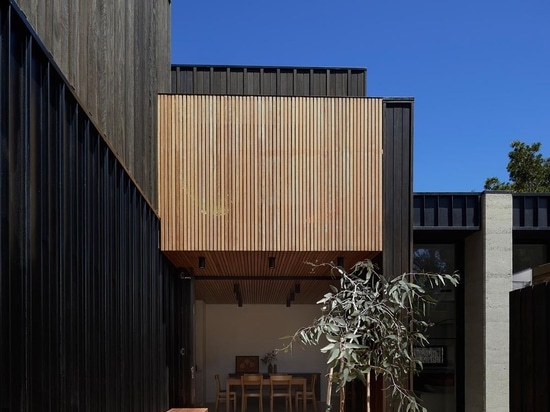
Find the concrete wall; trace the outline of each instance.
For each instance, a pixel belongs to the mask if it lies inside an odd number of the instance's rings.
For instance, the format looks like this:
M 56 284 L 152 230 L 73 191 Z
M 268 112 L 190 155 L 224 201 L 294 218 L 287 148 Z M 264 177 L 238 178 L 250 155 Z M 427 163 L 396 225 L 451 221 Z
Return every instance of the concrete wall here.
M 224 386 L 226 374 L 235 372 L 235 355 L 257 355 L 261 358 L 267 352 L 284 346 L 287 341 L 280 338 L 293 334 L 300 327 L 309 325 L 320 313 L 319 305 L 296 305 L 289 307 L 282 305 L 245 305 L 241 307 L 235 305 L 206 305 L 201 302 L 196 302 L 196 321 L 197 367 L 198 365 L 196 395 L 197 405 L 206 402 L 214 402 L 216 394 L 214 374 L 219 373 Z M 292 353 L 279 353 L 277 362 L 278 372 L 316 372 L 321 374 L 321 400 L 326 398 L 326 356 L 319 351 L 320 346 L 303 348 L 296 346 Z M 267 373 L 267 366 L 260 363 L 260 372 Z
M 509 293 L 512 289 L 512 229 L 513 225 L 512 212 L 512 194 L 486 193 L 482 198 L 483 227 L 482 231 L 485 239 L 485 290 L 486 332 L 485 345 L 486 357 L 485 361 L 486 373 L 486 410 L 492 412 L 509 411 Z
M 466 370 L 465 375 L 465 403 L 467 411 L 482 411 L 501 412 L 509 410 L 509 293 L 512 289 L 512 196 L 508 193 L 484 193 L 482 197 L 482 230 L 466 239 L 465 247 L 465 345 Z

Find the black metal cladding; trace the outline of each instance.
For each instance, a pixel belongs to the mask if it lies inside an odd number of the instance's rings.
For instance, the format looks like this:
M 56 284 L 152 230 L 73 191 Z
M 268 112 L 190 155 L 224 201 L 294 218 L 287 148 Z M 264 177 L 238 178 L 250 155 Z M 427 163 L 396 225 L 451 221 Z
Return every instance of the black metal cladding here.
M 202 66 L 172 65 L 172 93 L 177 94 L 234 95 L 302 96 L 335 97 L 366 97 L 366 69 L 338 68 L 310 68 L 276 67 Z
M 480 226 L 480 193 L 456 193 L 448 194 L 426 193 L 415 193 L 413 203 L 413 224 L 415 230 L 422 229 L 449 229 L 472 230 L 478 230 Z
M 394 276 L 411 270 L 412 244 L 412 219 L 411 215 L 412 193 L 412 156 L 413 134 L 413 101 L 409 99 L 396 100 L 390 99 L 383 99 L 383 204 L 384 209 L 383 220 L 383 269 L 385 274 Z
M 173 330 L 182 328 L 182 309 L 166 298 L 180 281 L 173 268 L 159 251 L 159 222 L 156 215 L 78 103 L 61 76 L 9 2 L 1 2 L 0 7 L 0 368 L 0 411 L 166 411 L 169 406 L 168 388 L 182 381 L 181 373 L 169 359 L 180 345 Z
M 510 399 L 510 410 L 516 412 L 546 411 L 550 410 L 550 394 L 548 390 L 550 383 L 550 357 L 548 353 L 548 348 L 550 344 L 550 284 L 544 283 L 510 292 Z
M 525 229 L 538 230 L 542 229 L 547 230 L 550 228 L 550 194 L 513 194 L 513 229 Z

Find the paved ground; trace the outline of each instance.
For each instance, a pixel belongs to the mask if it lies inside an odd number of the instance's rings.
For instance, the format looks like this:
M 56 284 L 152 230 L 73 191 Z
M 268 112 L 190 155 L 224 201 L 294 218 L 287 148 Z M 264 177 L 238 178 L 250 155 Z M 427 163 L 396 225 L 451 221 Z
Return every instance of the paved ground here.
M 248 412 L 259 412 L 258 402 L 253 400 L 249 400 L 248 406 L 246 410 Z M 285 408 L 283 400 L 277 400 L 274 404 L 274 412 L 285 412 Z M 269 401 L 264 402 L 263 408 L 263 412 L 270 412 Z M 208 408 L 209 412 L 215 412 L 215 404 L 208 404 L 204 406 Z M 221 403 L 218 412 L 226 412 L 225 403 Z M 314 412 L 313 406 L 309 402 L 307 412 Z M 319 404 L 317 410 L 319 412 L 325 412 L 321 404 Z M 237 405 L 238 410 L 235 412 L 241 412 L 241 407 L 240 402 L 238 402 Z M 293 412 L 297 412 L 293 406 Z M 298 412 L 302 411 L 301 407 Z

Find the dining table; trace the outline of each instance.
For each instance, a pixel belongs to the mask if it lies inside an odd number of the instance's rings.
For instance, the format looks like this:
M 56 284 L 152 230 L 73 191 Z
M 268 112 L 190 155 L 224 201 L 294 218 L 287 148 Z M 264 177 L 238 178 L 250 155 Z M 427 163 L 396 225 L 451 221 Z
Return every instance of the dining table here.
M 228 376 L 226 379 L 226 412 L 230 412 L 230 391 L 231 387 L 237 386 L 241 387 L 241 377 Z M 304 394 L 307 389 L 307 378 L 303 377 L 294 377 L 293 375 L 291 384 L 293 386 L 300 386 Z M 270 382 L 270 378 L 263 376 L 263 386 L 269 386 Z M 303 411 L 306 411 L 306 405 L 307 397 L 303 396 Z M 290 372 L 289 375 L 292 375 Z

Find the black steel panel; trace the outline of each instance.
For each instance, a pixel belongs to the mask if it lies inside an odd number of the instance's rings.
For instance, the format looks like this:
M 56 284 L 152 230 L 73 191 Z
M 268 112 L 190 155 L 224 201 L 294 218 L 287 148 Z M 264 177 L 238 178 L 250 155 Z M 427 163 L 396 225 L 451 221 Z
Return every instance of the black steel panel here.
M 102 2 L 84 1 L 78 3 L 73 1 L 9 0 L 11 4 L 17 4 L 26 15 L 26 19 L 39 35 L 42 42 L 74 89 L 86 109 L 123 162 L 152 204 L 156 204 L 157 182 L 156 169 L 157 92 L 169 92 L 170 42 L 170 7 L 167 1 L 140 1 L 118 0 Z
M 179 341 L 192 339 L 189 304 L 194 300 L 189 294 L 175 298 L 167 287 L 179 279 L 176 271 L 160 252 L 158 234 L 160 226 L 157 216 L 107 144 L 43 50 L 7 1 L 0 4 L 0 262 L 0 331 L 0 411 L 108 411 L 131 410 L 163 412 L 173 406 L 190 406 L 170 403 L 169 387 L 188 403 L 191 391 L 190 374 L 169 362 L 175 355 L 166 351 L 181 346 L 171 328 L 177 328 Z M 172 324 L 166 322 L 165 308 L 171 306 L 175 314 Z
M 439 224 L 444 226 L 448 226 L 453 224 L 452 217 L 451 219 L 453 209 L 452 198 L 447 196 L 439 198 L 438 206 L 438 210 Z
M 294 95 L 299 96 L 308 96 L 310 93 L 310 77 L 308 69 L 294 69 L 294 75 L 295 79 L 294 86 Z
M 224 70 L 226 75 L 229 79 L 229 83 L 230 85 L 229 90 L 216 89 L 212 90 L 209 94 L 221 94 L 242 95 L 244 92 L 244 69 L 239 69 L 230 71 Z
M 383 205 L 384 209 L 383 220 L 383 271 L 388 276 L 394 276 L 411 270 L 412 242 L 412 206 L 413 202 L 412 189 L 412 134 L 413 102 L 409 100 L 397 101 L 386 100 L 383 104 Z
M 550 200 L 550 194 L 513 194 L 513 228 L 516 229 L 546 230 L 550 229 L 550 210 L 549 206 Z
M 362 97 L 366 96 L 366 70 L 354 68 L 314 68 L 292 67 L 218 66 L 202 66 L 172 65 L 172 94 L 255 95 L 292 96 L 323 96 Z
M 550 342 L 550 329 L 548 320 L 550 319 L 550 284 L 544 283 L 510 292 L 510 410 L 521 412 L 550 410 L 550 397 L 548 391 L 550 380 L 550 357 L 548 353 L 548 346 Z M 522 199 L 522 195 L 518 195 L 518 200 Z
M 425 199 L 424 220 L 425 225 L 436 226 L 436 222 L 438 221 L 437 216 L 437 198 L 433 197 Z
M 277 95 L 277 71 L 273 70 L 260 69 L 261 95 Z
M 538 221 L 539 227 L 550 227 L 549 223 L 550 213 L 549 204 L 550 200 L 550 196 L 540 196 L 538 199 Z
M 550 303 L 547 299 L 548 293 L 548 287 L 543 288 L 534 288 L 533 293 L 534 303 L 533 310 L 536 315 L 533 316 L 533 351 L 535 361 L 533 367 L 533 381 L 532 381 L 534 393 L 534 406 L 533 410 L 537 411 L 548 410 L 549 404 L 550 406 L 548 388 L 549 382 L 548 378 L 550 373 L 548 368 L 549 362 L 548 346 L 549 342 L 548 313 Z
M 454 196 L 452 199 L 452 204 L 450 205 L 452 214 L 451 217 L 451 221 L 453 226 L 459 225 L 464 226 L 466 223 L 467 217 L 466 198 L 462 196 Z
M 524 226 L 530 227 L 534 227 L 538 226 L 535 201 L 532 197 L 524 197 L 523 208 L 523 216 Z
M 424 209 L 423 208 L 423 198 L 415 195 L 413 197 L 413 223 L 415 226 L 420 222 L 421 222 L 423 218 L 423 214 L 422 213 Z
M 221 68 L 212 68 L 211 77 L 212 75 L 213 89 L 213 93 L 218 94 L 223 94 L 227 93 L 227 74 L 225 69 Z
M 311 91 L 312 95 L 321 95 L 319 96 L 327 95 L 327 86 L 328 82 L 327 79 L 329 76 L 328 72 L 319 70 L 314 70 L 310 76 L 310 83 L 312 84 Z
M 248 79 L 245 85 L 246 89 L 244 93 L 248 95 L 261 95 L 261 78 L 259 70 L 253 70 L 247 73 L 247 77 Z
M 294 96 L 295 91 L 294 86 L 294 70 L 287 68 L 281 68 L 277 70 L 277 74 L 278 80 L 277 82 L 278 86 L 277 95 L 288 96 Z
M 480 193 L 414 193 L 414 209 L 413 213 L 415 230 L 428 229 L 456 230 L 478 230 L 480 226 Z
M 473 194 L 470 196 L 466 196 L 466 202 L 465 219 L 464 226 L 468 227 L 469 226 L 480 226 L 480 197 Z

